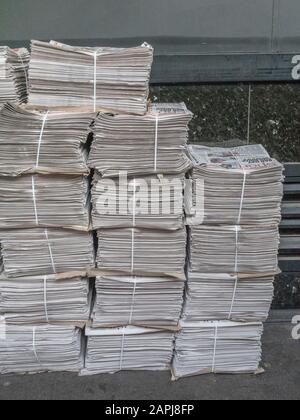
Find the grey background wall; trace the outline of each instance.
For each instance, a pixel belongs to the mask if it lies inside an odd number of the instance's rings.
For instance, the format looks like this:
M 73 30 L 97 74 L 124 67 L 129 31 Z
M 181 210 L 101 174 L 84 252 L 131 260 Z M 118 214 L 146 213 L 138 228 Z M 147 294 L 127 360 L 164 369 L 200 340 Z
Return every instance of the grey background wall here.
M 294 52 L 298 48 L 300 36 L 299 18 L 300 14 L 300 1 L 294 0 L 147 0 L 0 0 L 0 40 L 10 42 L 23 42 L 34 38 L 39 39 L 78 40 L 83 43 L 113 41 L 117 43 L 121 40 L 126 43 L 130 40 L 152 40 L 157 48 L 157 52 L 166 51 L 173 51 L 205 53 L 226 52 Z

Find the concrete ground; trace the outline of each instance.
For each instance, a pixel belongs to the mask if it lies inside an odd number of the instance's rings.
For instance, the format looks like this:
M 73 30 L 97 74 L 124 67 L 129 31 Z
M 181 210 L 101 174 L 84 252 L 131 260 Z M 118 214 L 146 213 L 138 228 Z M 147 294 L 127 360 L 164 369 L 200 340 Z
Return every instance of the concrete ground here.
M 291 320 L 293 316 L 300 313 L 300 311 L 275 311 L 265 328 L 263 366 L 267 372 L 260 376 L 243 375 L 235 376 L 217 376 L 211 375 L 180 380 L 175 383 L 170 382 L 170 373 L 123 372 L 115 375 L 106 375 L 87 377 L 78 377 L 72 374 L 47 374 L 28 376 L 0 376 L 0 400 L 126 400 L 250 400 L 300 400 L 300 340 L 293 340 L 292 335 L 293 326 Z

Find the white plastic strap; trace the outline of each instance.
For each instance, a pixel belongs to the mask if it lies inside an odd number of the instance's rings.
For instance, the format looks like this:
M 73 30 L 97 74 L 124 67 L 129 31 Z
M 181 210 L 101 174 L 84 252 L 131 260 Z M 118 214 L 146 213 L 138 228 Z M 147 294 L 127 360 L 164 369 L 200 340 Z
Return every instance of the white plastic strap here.
M 213 359 L 212 368 L 212 373 L 215 373 L 216 367 L 216 358 L 217 348 L 218 332 L 218 325 L 219 324 L 215 323 L 215 328 L 214 345 Z
M 131 255 L 131 273 L 134 273 L 134 265 L 135 249 L 135 230 L 133 227 L 132 232 L 132 238 Z
M 51 244 L 49 240 L 48 229 L 45 229 L 45 236 L 46 238 L 49 251 L 50 258 L 54 274 L 58 273 L 56 271 L 56 267 L 54 261 L 52 250 Z
M 134 183 L 133 188 L 134 188 L 133 199 L 133 227 L 137 226 L 136 225 L 136 179 L 134 179 Z
M 37 327 L 33 327 L 32 334 L 32 346 L 33 350 L 36 360 L 39 363 L 37 364 L 41 364 L 40 360 L 38 356 L 36 345 L 36 331 Z
M 120 364 L 119 368 L 121 372 L 123 368 L 124 351 L 125 339 L 126 332 L 126 330 L 125 326 L 122 330 L 122 336 L 121 351 L 120 360 Z
M 230 310 L 229 314 L 228 319 L 231 320 L 233 309 L 235 301 L 237 289 L 238 283 L 238 276 L 236 276 L 235 281 L 234 289 L 232 299 Z
M 236 226 L 235 228 L 236 238 L 236 243 L 235 250 L 236 248 L 235 263 L 235 273 L 238 273 L 239 271 L 239 260 L 238 262 L 239 256 L 239 238 L 240 226 Z
M 244 170 L 244 174 L 243 183 L 242 191 L 240 203 L 240 206 L 238 218 L 237 225 L 239 225 L 241 224 L 241 220 L 243 208 L 244 201 L 245 195 L 245 191 L 247 178 L 247 174 L 246 170 Z
M 36 225 L 39 225 L 38 213 L 37 208 L 36 194 L 35 187 L 35 178 L 36 177 L 32 176 L 32 191 L 33 201 L 35 216 Z
M 47 276 L 45 276 L 44 279 L 44 305 L 46 320 L 48 324 L 49 322 L 48 310 L 47 299 Z
M 43 115 L 42 125 L 39 138 L 37 154 L 36 161 L 36 168 L 40 167 L 39 166 L 40 154 L 42 140 L 45 127 L 46 122 L 48 117 L 49 111 L 48 111 Z
M 156 116 L 155 129 L 155 143 L 154 160 L 154 171 L 157 172 L 157 167 L 158 149 L 158 133 L 159 119 L 159 115 L 157 112 Z
M 132 298 L 132 302 L 131 307 L 129 321 L 129 325 L 131 325 L 132 320 L 133 316 L 135 301 L 136 293 L 137 283 L 137 279 L 135 276 L 134 282 L 134 286 Z

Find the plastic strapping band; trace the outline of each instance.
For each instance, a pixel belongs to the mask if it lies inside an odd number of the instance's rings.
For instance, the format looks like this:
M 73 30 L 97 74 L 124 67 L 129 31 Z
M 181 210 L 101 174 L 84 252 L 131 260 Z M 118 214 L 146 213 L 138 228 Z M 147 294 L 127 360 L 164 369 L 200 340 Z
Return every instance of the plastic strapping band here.
M 39 225 L 39 222 L 37 208 L 36 196 L 35 187 L 35 178 L 36 177 L 32 176 L 32 191 L 33 201 L 35 216 L 36 225 Z
M 245 192 L 247 177 L 247 173 L 244 169 L 244 173 L 243 184 L 242 191 L 240 203 L 240 206 L 238 218 L 237 225 L 239 225 L 241 224 L 241 220 L 243 207 L 244 202 Z
M 134 265 L 135 243 L 135 230 L 133 227 L 132 232 L 132 238 L 131 255 L 131 273 L 135 272 L 134 271 Z
M 132 298 L 131 311 L 130 310 L 129 325 L 130 325 L 132 321 L 134 309 L 136 293 L 137 283 L 137 279 L 135 276 L 134 281 L 134 286 Z
M 216 363 L 216 356 L 217 348 L 218 332 L 218 325 L 219 324 L 215 323 L 215 328 L 214 345 L 213 361 L 212 366 L 212 373 L 215 373 Z
M 133 227 L 137 226 L 136 225 L 136 179 L 134 179 L 134 186 L 133 203 Z
M 235 249 L 236 247 L 235 264 L 235 273 L 238 273 L 239 263 L 238 259 L 239 255 L 239 238 L 240 226 L 236 226 L 235 228 L 236 238 L 236 244 Z
M 49 111 L 48 111 L 43 115 L 42 125 L 39 138 L 37 154 L 36 161 L 36 168 L 40 167 L 39 166 L 40 154 L 42 140 L 45 127 L 46 121 L 48 117 L 49 113 Z
M 41 364 L 40 360 L 37 353 L 36 344 L 36 331 L 37 327 L 33 327 L 32 334 L 32 344 L 33 350 L 36 360 L 39 363 L 37 364 Z
M 119 366 L 120 371 L 122 371 L 123 365 L 124 353 L 125 337 L 126 332 L 126 328 L 124 327 L 122 330 L 122 340 L 121 347 L 120 364 L 120 368 Z
M 47 301 L 47 276 L 45 276 L 44 279 L 44 305 L 46 320 L 48 324 L 49 322 L 48 310 Z
M 229 314 L 228 319 L 231 320 L 233 309 L 235 301 L 237 289 L 238 283 L 238 276 L 236 276 L 235 281 L 234 289 L 232 299 L 230 310 Z
M 49 240 L 48 229 L 45 229 L 45 236 L 46 238 L 49 251 L 51 262 L 54 274 L 57 274 L 55 265 L 53 256 L 51 244 Z
M 158 148 L 158 131 L 159 119 L 159 115 L 157 112 L 156 116 L 155 131 L 155 146 L 154 163 L 154 171 L 157 172 L 157 166 Z

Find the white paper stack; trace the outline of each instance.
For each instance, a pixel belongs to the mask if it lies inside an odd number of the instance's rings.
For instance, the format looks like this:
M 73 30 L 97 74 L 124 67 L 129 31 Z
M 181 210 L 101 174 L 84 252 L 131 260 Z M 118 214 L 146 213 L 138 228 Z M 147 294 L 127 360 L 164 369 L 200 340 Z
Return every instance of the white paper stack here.
M 185 184 L 185 180 L 183 176 L 151 176 L 139 177 L 128 180 L 129 183 L 122 184 L 122 180 L 115 178 L 113 186 L 111 179 L 102 178 L 98 173 L 95 173 L 93 182 L 92 195 L 92 221 L 94 229 L 113 228 L 143 228 L 169 230 L 184 229 L 184 214 L 183 195 Z
M 30 111 L 16 105 L 6 104 L 0 113 L 0 175 L 6 175 L 17 176 L 25 173 L 64 174 L 88 174 L 87 159 L 88 152 L 86 145 L 91 124 L 95 117 L 95 113 L 63 112 L 50 111 L 46 112 Z
M 148 43 L 135 48 L 101 48 L 73 47 L 53 41 L 48 43 L 36 41 L 32 41 L 31 47 L 32 51 L 29 74 L 30 85 L 29 104 L 34 107 L 57 108 L 67 107 L 71 108 L 80 107 L 96 111 L 105 110 L 120 113 L 130 113 L 143 115 L 146 111 L 149 91 L 149 82 L 153 59 L 153 49 Z
M 183 314 L 183 319 L 188 322 L 194 322 L 210 320 L 229 320 L 243 322 L 264 322 L 268 317 L 274 293 L 274 276 L 268 275 L 257 277 L 240 277 L 228 274 L 202 274 L 189 272 L 188 275 L 188 285 L 185 304 Z
M 186 230 L 168 231 L 132 228 L 134 229 L 104 229 L 98 231 L 99 244 L 97 260 L 97 267 L 100 272 L 106 272 L 148 276 L 169 276 L 184 279 L 185 275 L 184 271 L 186 254 Z
M 190 250 L 189 265 L 190 271 L 198 273 L 247 273 L 251 274 L 258 273 L 275 273 L 278 269 L 278 259 L 279 231 L 277 226 L 216 226 L 202 225 L 190 227 Z
M 28 74 L 29 58 L 30 58 L 28 50 L 24 48 L 20 49 L 11 49 L 7 47 L 0 47 L 0 109 L 6 102 L 23 103 L 27 102 Z
M 118 176 L 120 172 L 124 171 L 130 176 L 161 174 L 181 174 L 187 172 L 191 166 L 191 161 L 187 156 L 185 148 L 188 138 L 188 125 L 192 118 L 192 114 L 187 109 L 184 103 L 179 104 L 152 104 L 145 116 L 100 114 L 95 126 L 95 137 L 89 158 L 89 166 L 95 169 L 104 176 Z
M 178 333 L 176 341 L 176 349 L 172 367 L 174 380 L 190 376 L 212 373 L 230 374 L 237 373 L 254 373 L 258 372 L 260 362 L 262 353 L 261 348 L 261 338 L 263 331 L 263 327 L 261 323 L 236 323 L 229 321 L 208 322 L 188 323 L 182 323 L 183 330 Z
M 73 278 L 66 280 L 57 280 L 55 276 L 47 276 L 25 277 L 9 279 L 3 274 L 0 278 L 0 314 L 4 315 L 6 323 L 20 324 L 31 324 L 35 325 L 44 323 L 59 324 L 63 323 L 73 325 L 84 325 L 88 322 L 90 314 L 90 304 L 92 296 L 92 291 L 89 286 L 89 281 L 85 278 Z
M 90 221 L 89 184 L 87 177 L 78 175 L 71 176 L 31 175 L 26 175 L 19 177 L 0 177 L 0 228 L 25 228 L 42 226 L 45 227 L 54 227 L 71 228 L 81 230 L 88 230 Z
M 28 326 L 22 325 L 8 325 L 6 328 L 6 337 L 0 336 L 0 374 L 10 374 L 15 373 L 19 374 L 28 373 L 53 372 L 65 371 L 78 372 L 82 369 L 84 362 L 84 356 L 81 330 L 75 327 L 69 326 L 45 325 Z
M 178 326 L 180 316 L 182 309 L 184 288 L 185 282 L 173 278 L 151 277 L 101 276 L 96 279 L 96 289 L 97 295 L 93 313 L 93 328 L 133 325 L 147 327 L 169 328 Z
M 81 276 L 85 276 L 89 270 L 95 266 L 93 237 L 90 233 L 60 229 L 45 229 L 37 228 L 35 229 L 17 229 L 0 231 L 0 241 L 4 267 L 6 276 L 12 278 L 30 276 L 40 276 L 56 274 L 58 276 L 62 273 L 72 275 Z
M 199 224 L 194 212 L 198 211 L 196 199 L 196 184 L 200 181 L 204 182 L 204 218 L 201 223 L 217 225 L 270 225 L 279 224 L 281 217 L 281 204 L 283 193 L 283 166 L 277 161 L 271 158 L 262 145 L 252 145 L 233 148 L 213 148 L 201 146 L 189 146 L 189 153 L 193 161 L 194 166 L 191 177 L 194 188 L 186 191 L 186 208 L 188 225 Z
M 135 370 L 148 371 L 162 371 L 170 369 L 170 365 L 173 354 L 174 333 L 167 331 L 130 326 L 122 328 L 97 329 L 95 330 L 87 329 L 86 333 L 88 340 L 85 367 L 81 375 L 89 375 L 107 373 L 115 373 L 120 371 Z

